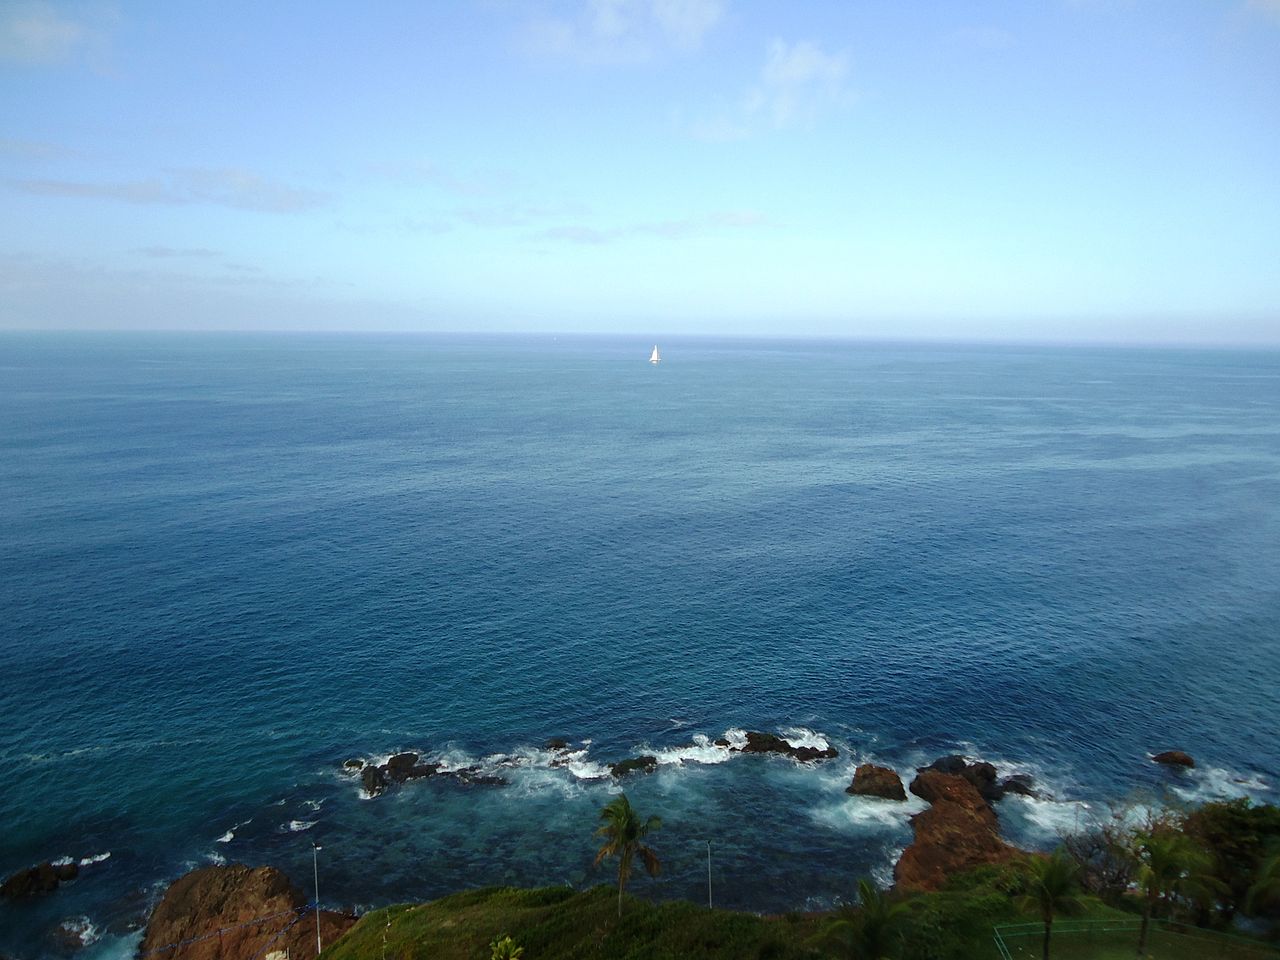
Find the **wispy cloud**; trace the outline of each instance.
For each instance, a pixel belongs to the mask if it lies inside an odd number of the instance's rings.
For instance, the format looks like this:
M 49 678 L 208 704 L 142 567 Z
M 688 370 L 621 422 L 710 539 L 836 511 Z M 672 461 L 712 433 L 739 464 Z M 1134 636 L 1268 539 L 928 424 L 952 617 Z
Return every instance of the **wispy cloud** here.
M 0 61 L 28 65 L 54 65 L 71 61 L 86 54 L 101 52 L 106 42 L 107 26 L 117 18 L 112 7 L 100 5 L 81 8 L 79 17 L 71 17 L 65 10 L 43 0 L 7 0 L 0 7 Z
M 1280 0 L 1248 0 L 1247 4 L 1247 8 L 1269 15 L 1280 22 Z
M 760 228 L 771 225 L 769 219 L 754 211 L 718 211 L 700 217 L 635 223 L 611 227 L 597 227 L 580 224 L 573 224 L 551 227 L 532 234 L 530 239 L 558 241 L 579 245 L 598 246 L 632 238 L 651 237 L 666 239 L 682 239 L 738 229 Z
M 824 110 L 849 100 L 851 95 L 847 85 L 849 71 L 848 58 L 845 53 L 828 53 L 811 41 L 788 42 L 775 38 L 767 47 L 764 63 L 756 80 L 749 85 L 735 107 L 689 125 L 688 130 L 697 139 L 714 142 L 745 139 L 766 130 L 778 130 L 812 124 Z
M 181 258 L 209 258 L 221 256 L 221 252 L 206 248 L 177 248 L 165 246 L 148 246 L 135 249 L 131 252 L 154 259 Z
M 546 56 L 564 57 L 590 64 L 644 62 L 671 50 L 687 52 L 698 49 L 707 35 L 723 17 L 726 0 L 586 0 L 575 17 L 540 17 L 526 26 L 526 46 L 534 53 Z
M 971 26 L 956 30 L 948 35 L 948 40 L 954 45 L 982 51 L 996 51 L 1008 49 L 1016 44 L 1016 37 L 1008 30 L 992 26 Z
M 791 44 L 776 38 L 770 44 L 759 81 L 748 95 L 746 103 L 747 113 L 766 116 L 776 129 L 811 121 L 820 108 L 837 100 L 843 93 L 848 70 L 847 58 L 840 54 L 827 54 L 814 43 L 802 41 Z
M 61 145 L 53 143 L 0 137 L 0 156 L 20 160 L 44 162 L 68 158 L 77 155 L 76 151 Z
M 172 205 L 205 204 L 259 212 L 280 213 L 303 212 L 323 205 L 329 199 L 325 194 L 284 184 L 245 170 L 229 169 L 194 169 L 174 172 L 166 176 L 144 180 L 119 182 L 90 182 L 44 179 L 13 180 L 13 186 L 22 192 L 41 196 L 114 200 L 127 203 Z

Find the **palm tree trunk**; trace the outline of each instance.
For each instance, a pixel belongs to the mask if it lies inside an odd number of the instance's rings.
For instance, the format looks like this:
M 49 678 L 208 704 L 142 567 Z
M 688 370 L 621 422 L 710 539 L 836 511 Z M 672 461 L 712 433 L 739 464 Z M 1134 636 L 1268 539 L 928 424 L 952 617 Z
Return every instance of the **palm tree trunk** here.
M 1153 905 L 1152 900 L 1154 899 L 1149 896 L 1144 905 L 1141 922 L 1139 939 L 1137 949 L 1137 956 L 1140 958 L 1144 956 L 1146 951 L 1149 928 Z
M 1045 919 L 1044 923 L 1043 946 L 1043 960 L 1050 960 L 1050 942 L 1052 922 L 1052 918 L 1050 917 Z

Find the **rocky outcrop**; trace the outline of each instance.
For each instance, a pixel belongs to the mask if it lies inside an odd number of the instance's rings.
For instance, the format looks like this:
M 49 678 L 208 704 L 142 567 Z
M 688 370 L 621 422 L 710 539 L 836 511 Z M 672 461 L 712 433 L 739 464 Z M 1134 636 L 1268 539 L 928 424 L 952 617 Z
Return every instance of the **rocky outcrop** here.
M 775 753 L 785 755 L 802 762 L 833 758 L 839 755 L 835 748 L 829 747 L 822 749 L 806 746 L 794 747 L 789 741 L 774 734 L 749 731 L 746 735 L 746 745 L 740 748 L 741 752 L 757 754 L 764 753 Z M 718 745 L 722 741 L 716 741 Z
M 484 773 L 478 765 L 446 771 L 441 763 L 421 762 L 418 753 L 404 752 L 390 757 L 384 764 L 376 765 L 356 760 L 347 760 L 342 767 L 349 774 L 358 774 L 365 792 L 371 797 L 378 797 L 391 786 L 413 780 L 436 776 L 446 776 L 463 785 L 506 785 L 509 781 L 502 777 Z
M 999 782 L 995 766 L 985 761 L 971 762 L 959 755 L 949 755 L 936 760 L 928 766 L 920 769 L 921 773 L 928 771 L 964 777 L 974 787 L 989 805 L 999 801 L 1009 792 L 1037 798 L 1039 793 L 1033 788 L 1033 779 L 1027 774 L 1017 774 Z
M 905 801 L 907 796 L 900 778 L 895 770 L 867 763 L 857 766 L 851 785 L 846 790 L 846 794 L 878 797 L 890 800 Z
M 964 776 L 925 769 L 910 785 L 911 792 L 927 800 L 932 806 L 910 819 L 915 838 L 895 867 L 895 883 L 901 888 L 927 891 L 940 889 L 951 875 L 980 865 L 1007 862 L 1022 853 L 1008 844 L 1000 837 L 996 815 L 976 787 Z
M 1157 754 L 1153 757 L 1153 761 L 1160 764 L 1188 768 L 1195 768 L 1195 761 L 1190 755 L 1182 751 L 1176 750 L 1169 750 Z
M 53 892 L 62 883 L 76 879 L 79 873 L 79 865 L 74 861 L 54 864 L 47 862 L 15 872 L 0 885 L 0 897 L 8 899 L 23 899 Z
M 142 956 L 177 943 L 181 945 L 164 951 L 165 960 L 250 960 L 271 951 L 288 951 L 288 956 L 309 957 L 315 954 L 316 916 L 305 907 L 306 899 L 280 871 L 267 867 L 252 868 L 239 864 L 201 868 L 185 875 L 170 886 L 148 922 L 140 950 Z M 330 911 L 320 911 L 320 935 L 326 947 L 357 921 L 355 917 Z
M 645 755 L 640 757 L 630 758 L 610 765 L 611 774 L 617 779 L 635 772 L 650 773 L 658 767 L 658 759 L 654 756 Z
M 569 745 L 568 741 L 562 738 L 551 738 L 545 742 L 544 749 L 550 751 L 563 751 L 568 749 Z

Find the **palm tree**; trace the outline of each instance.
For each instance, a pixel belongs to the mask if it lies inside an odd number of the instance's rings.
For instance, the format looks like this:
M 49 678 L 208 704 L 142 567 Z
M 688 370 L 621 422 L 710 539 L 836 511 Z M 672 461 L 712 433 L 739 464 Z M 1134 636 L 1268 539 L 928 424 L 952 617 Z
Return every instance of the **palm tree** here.
M 1079 866 L 1059 848 L 1047 857 L 1037 857 L 1027 862 L 1025 867 L 1028 884 L 1026 894 L 1020 898 L 1020 907 L 1037 909 L 1044 924 L 1043 943 L 1043 960 L 1049 960 L 1051 931 L 1055 914 L 1069 914 L 1078 912 L 1084 907 L 1080 895 Z
M 641 842 L 650 831 L 661 827 L 661 819 L 653 815 L 643 822 L 624 793 L 612 800 L 600 812 L 601 825 L 595 835 L 607 838 L 594 859 L 597 866 L 604 858 L 615 856 L 619 857 L 618 878 L 618 914 L 621 918 L 623 890 L 630 876 L 633 859 L 638 855 L 650 876 L 656 876 L 660 870 L 660 863 L 655 852 Z
M 1259 867 L 1255 881 L 1248 890 L 1245 906 L 1250 913 L 1257 913 L 1266 905 L 1273 902 L 1280 902 L 1280 852 L 1265 859 Z
M 1139 865 L 1137 881 L 1143 896 L 1143 908 L 1137 952 L 1139 958 L 1145 955 L 1150 921 L 1158 901 L 1163 899 L 1167 905 L 1187 886 L 1196 882 L 1198 873 L 1205 868 L 1207 860 L 1202 851 L 1183 833 L 1165 828 L 1136 835 L 1136 855 Z
M 904 903 L 892 903 L 870 880 L 863 878 L 858 883 L 860 908 L 855 911 L 846 909 L 843 916 L 824 929 L 817 942 L 825 951 L 850 960 L 885 960 L 892 944 L 897 939 L 902 917 L 907 908 Z

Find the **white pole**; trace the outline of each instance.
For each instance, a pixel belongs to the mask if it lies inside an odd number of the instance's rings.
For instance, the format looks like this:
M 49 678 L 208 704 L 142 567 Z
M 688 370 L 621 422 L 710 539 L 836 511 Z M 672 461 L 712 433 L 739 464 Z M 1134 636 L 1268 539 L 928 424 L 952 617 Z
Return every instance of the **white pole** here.
M 320 923 L 320 913 L 318 887 L 318 851 L 320 847 L 316 845 L 313 840 L 313 872 L 315 888 L 315 906 L 316 928 L 317 956 L 318 958 L 322 950 Z
M 711 862 L 711 841 L 707 840 L 707 860 L 708 882 L 708 908 L 712 910 L 712 885 Z

